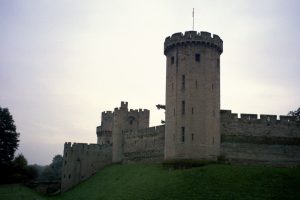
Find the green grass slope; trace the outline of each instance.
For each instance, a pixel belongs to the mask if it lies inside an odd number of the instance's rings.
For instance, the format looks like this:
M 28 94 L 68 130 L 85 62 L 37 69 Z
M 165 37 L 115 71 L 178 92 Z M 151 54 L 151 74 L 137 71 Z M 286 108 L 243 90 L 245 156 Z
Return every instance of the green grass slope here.
M 266 199 L 278 200 L 287 199 L 300 199 L 300 169 L 237 166 L 221 165 L 208 165 L 203 167 L 181 170 L 171 170 L 165 169 L 160 165 L 151 165 L 133 164 L 131 165 L 113 165 L 102 170 L 84 182 L 67 192 L 58 196 L 52 197 L 43 197 L 25 188 L 19 189 L 13 189 L 7 186 L 0 186 L 0 199 L 30 199 L 48 199 L 52 200 L 69 199 L 80 199 L 85 200 L 89 199 L 110 200 L 126 199 L 130 200 L 139 199 L 157 199 L 172 200 L 178 199 L 182 200 L 187 199 L 231 199 L 247 199 L 251 200 Z M 17 195 L 24 195 L 22 197 Z M 19 186 L 13 186 L 18 188 Z
M 40 200 L 47 199 L 38 194 L 34 191 L 22 185 L 16 184 L 10 184 L 8 185 L 0 185 L 0 200 Z

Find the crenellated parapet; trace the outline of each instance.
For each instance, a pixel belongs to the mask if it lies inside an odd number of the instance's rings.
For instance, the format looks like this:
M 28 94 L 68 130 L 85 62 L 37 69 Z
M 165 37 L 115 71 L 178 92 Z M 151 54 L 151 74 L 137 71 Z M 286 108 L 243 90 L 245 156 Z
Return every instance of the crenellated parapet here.
M 297 124 L 297 122 L 293 120 L 293 117 L 289 116 L 279 115 L 279 118 L 277 115 L 259 114 L 261 115 L 255 114 L 251 114 L 241 113 L 239 118 L 237 113 L 232 113 L 232 111 L 230 110 L 220 110 L 221 121 L 223 122 L 230 121 L 234 121 L 253 122 L 272 123 L 280 123 L 287 124 L 285 123 L 293 124 Z
M 160 125 L 162 126 L 151 127 L 134 131 L 130 130 L 123 130 L 123 162 L 160 162 L 163 160 L 164 154 L 165 132 L 165 125 Z
M 125 139 L 133 138 L 152 137 L 159 135 L 164 136 L 165 130 L 165 125 L 159 125 L 161 126 L 156 126 L 142 129 L 134 131 L 128 130 L 124 130 L 123 133 Z
M 86 179 L 103 167 L 109 165 L 112 161 L 112 146 L 107 144 L 101 145 L 97 144 L 77 143 L 66 142 L 64 146 L 63 165 L 62 172 L 62 176 L 61 189 L 63 192 L 67 190 L 82 181 Z
M 65 142 L 64 147 L 64 151 L 66 152 L 80 152 L 97 151 L 102 150 L 107 148 L 111 148 L 111 145 L 109 144 L 101 144 L 103 145 L 97 144 L 79 143 L 77 143 Z
M 180 32 L 178 33 L 173 34 L 173 35 L 166 38 L 164 44 L 164 54 L 166 55 L 168 51 L 169 50 L 177 46 L 180 46 L 190 44 L 197 44 L 207 46 L 214 48 L 221 54 L 223 51 L 223 42 L 221 38 L 217 35 L 213 34 L 212 36 L 209 32 L 186 31 L 184 34 Z
M 120 110 L 124 111 L 128 111 L 128 102 L 122 101 L 121 102 L 121 106 L 119 107 L 117 107 L 113 110 L 116 111 L 122 111 Z
M 143 109 L 139 108 L 141 109 L 131 109 L 129 110 L 129 114 L 133 114 L 133 115 L 137 114 L 144 115 L 149 115 L 150 111 L 147 109 Z
M 273 141 L 275 137 L 279 141 L 283 140 L 286 142 L 287 140 L 292 141 L 288 144 L 292 143 L 297 140 L 300 140 L 300 123 L 296 121 L 290 116 L 282 116 L 262 114 L 261 115 L 253 114 L 240 114 L 240 118 L 237 113 L 232 113 L 231 110 L 221 110 L 220 113 L 221 119 L 220 117 L 221 127 L 221 134 L 223 139 L 228 136 L 242 136 L 253 137 L 270 138 L 274 137 L 273 139 L 268 139 L 269 141 Z M 248 137 L 247 140 L 251 140 Z

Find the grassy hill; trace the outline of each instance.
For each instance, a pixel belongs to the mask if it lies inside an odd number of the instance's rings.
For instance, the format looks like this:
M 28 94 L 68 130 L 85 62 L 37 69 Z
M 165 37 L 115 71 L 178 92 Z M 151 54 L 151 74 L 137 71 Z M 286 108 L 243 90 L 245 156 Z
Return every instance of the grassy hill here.
M 251 200 L 266 199 L 278 200 L 287 199 L 300 199 L 300 169 L 277 168 L 263 167 L 231 166 L 227 165 L 208 165 L 203 167 L 181 170 L 171 170 L 165 169 L 160 165 L 152 165 L 133 164 L 129 165 L 113 165 L 102 170 L 86 181 L 80 184 L 66 193 L 52 197 L 47 197 L 39 195 L 31 190 L 19 185 L 0 185 L 0 199 L 48 199 L 52 200 L 69 199 L 83 199 L 81 200 L 96 199 L 102 200 L 111 199 L 115 200 L 122 199 L 150 199 L 162 199 L 166 200 L 177 199 L 231 199 L 247 199 Z

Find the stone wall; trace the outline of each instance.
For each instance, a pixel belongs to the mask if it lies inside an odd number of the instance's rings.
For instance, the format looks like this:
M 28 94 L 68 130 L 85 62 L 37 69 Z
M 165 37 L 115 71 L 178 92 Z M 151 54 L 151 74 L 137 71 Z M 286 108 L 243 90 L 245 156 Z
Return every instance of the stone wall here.
M 231 161 L 234 162 L 251 163 L 271 165 L 282 166 L 287 166 L 300 165 L 300 124 L 294 121 L 288 116 L 280 116 L 278 120 L 276 115 L 260 115 L 260 119 L 256 114 L 242 114 L 239 119 L 237 114 L 233 113 L 229 110 L 221 110 L 221 154 Z
M 86 144 L 82 143 L 65 143 L 64 147 L 63 164 L 61 190 L 63 192 L 76 185 L 82 181 L 86 179 L 103 167 L 110 164 L 112 161 L 112 149 L 111 145 Z
M 97 140 L 97 144 L 101 144 L 99 145 L 106 144 L 112 144 L 112 137 L 113 119 L 113 112 L 111 111 L 105 111 L 107 112 L 102 112 L 101 117 L 101 125 L 96 127 Z
M 152 127 L 135 131 L 123 131 L 123 142 L 124 140 L 123 149 L 124 155 L 123 162 L 159 162 L 163 161 L 164 157 L 164 144 L 165 140 L 164 136 L 165 132 L 165 125 L 160 126 Z
M 196 159 L 217 160 L 220 150 L 220 116 L 219 112 L 220 108 L 220 56 L 222 52 L 223 43 L 219 36 L 206 32 L 188 31 L 184 33 L 176 33 L 171 36 L 166 38 L 164 45 L 164 53 L 166 57 L 166 110 L 165 153 L 165 159 Z
M 133 110 L 133 109 L 128 110 L 128 102 L 123 102 L 122 100 L 121 105 L 119 108 L 115 108 L 113 114 L 113 128 L 112 132 L 113 150 L 113 159 L 112 157 L 113 162 L 121 162 L 123 159 L 123 144 L 124 146 L 123 137 L 123 132 L 127 130 L 129 131 L 133 131 L 133 132 L 138 130 L 147 128 L 149 127 L 149 123 L 150 111 L 146 109 L 137 109 Z

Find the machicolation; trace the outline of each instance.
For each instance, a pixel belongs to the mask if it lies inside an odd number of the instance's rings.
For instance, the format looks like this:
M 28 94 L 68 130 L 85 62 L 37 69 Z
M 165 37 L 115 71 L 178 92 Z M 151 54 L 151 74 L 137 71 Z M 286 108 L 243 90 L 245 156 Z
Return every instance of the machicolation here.
M 177 46 L 187 45 L 196 44 L 200 44 L 209 47 L 216 48 L 221 54 L 223 51 L 223 42 L 221 38 L 217 35 L 213 34 L 213 37 L 211 37 L 211 33 L 207 32 L 201 32 L 197 33 L 196 31 L 186 31 L 184 34 L 180 32 L 174 34 L 170 37 L 169 35 L 165 40 L 164 45 L 164 52 L 165 56 L 168 50 Z
M 164 40 L 164 53 L 166 57 L 166 103 L 161 107 L 165 109 L 165 125 L 149 127 L 150 110 L 146 109 L 128 109 L 128 102 L 121 101 L 121 106 L 101 113 L 101 124 L 96 128 L 97 138 L 97 144 L 65 143 L 64 150 L 64 157 L 61 190 L 65 191 L 87 178 L 103 167 L 113 163 L 128 163 L 132 162 L 155 163 L 160 163 L 165 160 L 180 159 L 207 160 L 211 161 L 221 157 L 232 163 L 272 165 L 277 166 L 300 166 L 300 123 L 289 116 L 281 116 L 261 114 L 244 114 L 239 115 L 228 110 L 220 110 L 220 57 L 223 51 L 223 40 L 217 35 L 212 35 L 208 32 L 188 31 L 184 33 L 176 33 Z

